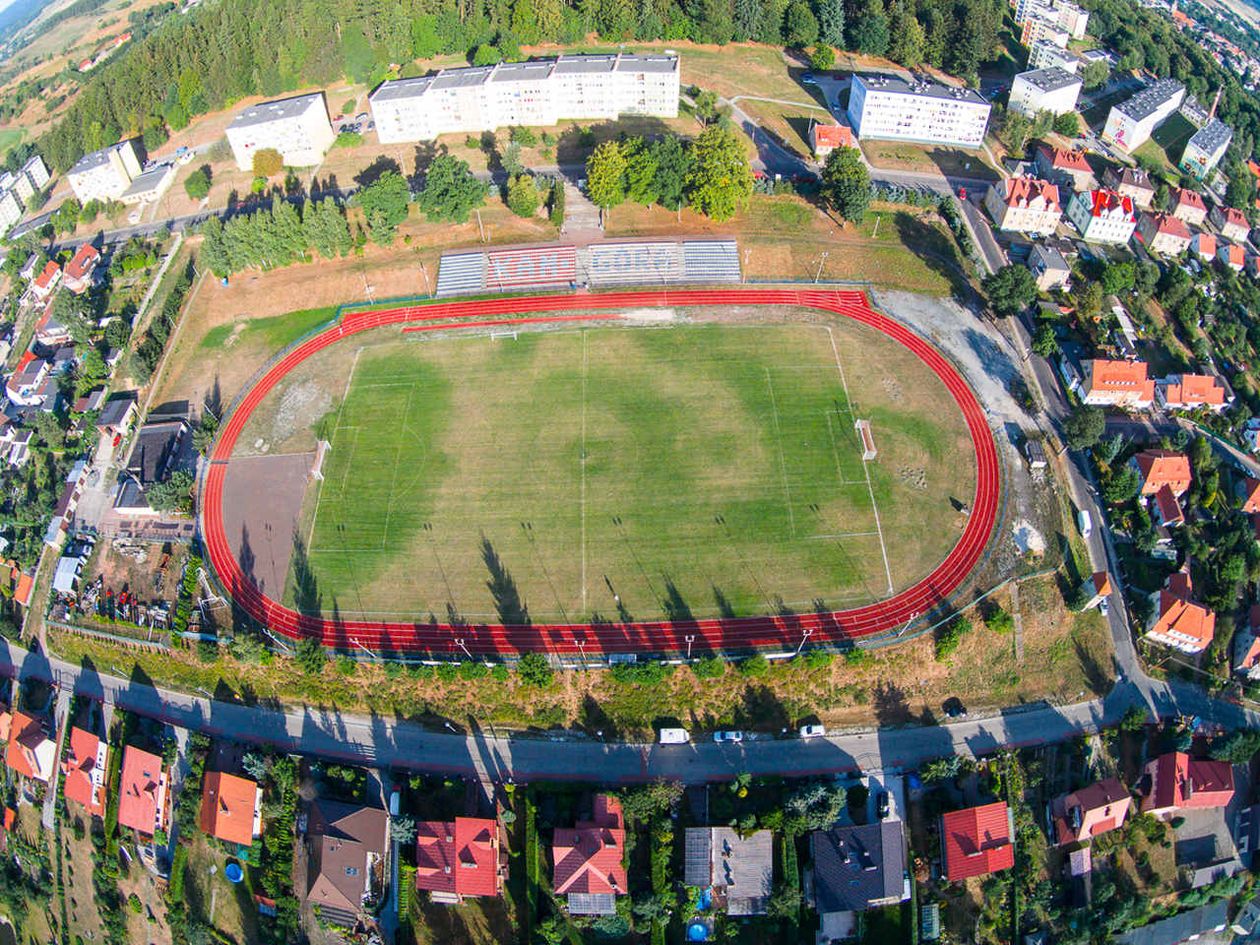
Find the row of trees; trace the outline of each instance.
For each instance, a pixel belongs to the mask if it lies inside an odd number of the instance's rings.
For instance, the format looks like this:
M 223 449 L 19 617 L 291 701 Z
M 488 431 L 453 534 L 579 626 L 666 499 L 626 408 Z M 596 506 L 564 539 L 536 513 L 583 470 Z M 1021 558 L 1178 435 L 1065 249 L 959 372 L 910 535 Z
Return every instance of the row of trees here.
M 651 142 L 639 137 L 603 142 L 593 151 L 586 163 L 587 189 L 592 202 L 606 210 L 628 201 L 646 206 L 657 204 L 673 211 L 688 206 L 716 220 L 727 220 L 747 204 L 753 189 L 753 176 L 742 141 L 729 124 L 719 123 L 709 127 L 691 142 L 671 133 Z
M 750 40 L 803 47 L 819 43 L 888 56 L 909 67 L 925 63 L 974 79 L 981 63 L 995 58 L 1005 4 L 998 0 L 641 0 L 371 0 L 224 0 L 167 20 L 96 69 L 51 131 L 40 140 L 40 150 L 52 166 L 63 172 L 85 152 L 111 144 L 126 134 L 140 133 L 150 149 L 197 116 L 249 95 L 277 95 L 303 86 L 332 84 L 344 75 L 373 84 L 389 74 L 390 64 L 452 53 L 475 53 L 478 62 L 520 57 L 520 45 L 545 41 L 576 45 L 595 32 L 604 40 L 692 40 L 711 44 Z
M 203 243 L 200 256 L 201 261 L 220 278 L 247 268 L 269 269 L 289 264 L 298 259 L 306 260 L 312 250 L 327 259 L 346 254 L 352 249 L 354 242 L 343 208 L 330 197 L 319 201 L 306 201 L 300 209 L 284 199 L 276 199 L 271 208 L 233 217 L 225 223 L 213 215 L 202 226 Z

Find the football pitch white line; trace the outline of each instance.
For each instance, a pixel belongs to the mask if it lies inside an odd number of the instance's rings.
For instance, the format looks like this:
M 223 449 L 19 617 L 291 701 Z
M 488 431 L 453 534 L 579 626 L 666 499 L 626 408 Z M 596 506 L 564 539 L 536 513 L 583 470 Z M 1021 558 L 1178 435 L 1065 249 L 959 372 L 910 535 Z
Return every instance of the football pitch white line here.
M 581 409 L 581 450 L 579 458 L 580 468 L 580 541 L 582 614 L 587 612 L 587 540 L 586 517 L 587 512 L 586 491 L 586 437 L 588 357 L 587 334 L 584 329 L 581 334 L 582 340 Z
M 888 583 L 888 592 L 891 597 L 895 592 L 885 541 L 882 531 L 879 513 L 873 490 L 873 486 L 870 480 L 868 464 L 864 460 L 863 467 L 866 474 L 868 490 L 870 497 L 877 532 L 879 536 L 880 547 Z
M 792 536 L 796 539 L 796 532 L 791 493 L 786 468 L 786 462 L 783 448 L 781 428 L 772 378 L 769 368 L 765 368 L 766 379 L 771 399 L 776 433 L 776 445 L 778 449 L 779 455 L 782 480 Z
M 341 403 L 338 407 L 337 416 L 329 443 L 329 453 L 337 441 L 344 408 L 363 347 L 359 346 L 355 353 L 348 376 Z M 314 531 L 318 518 L 325 477 L 321 477 L 317 492 L 316 504 L 312 517 L 306 543 L 308 556 L 311 550 Z M 348 460 L 346 467 L 347 475 L 351 465 Z M 357 446 L 357 431 L 355 441 Z M 344 490 L 344 476 L 342 486 Z
M 824 326 L 829 336 L 838 373 L 841 380 L 845 395 L 846 403 L 846 408 L 850 414 L 851 419 L 856 419 L 852 402 L 847 385 L 847 380 L 843 370 L 832 328 L 829 326 Z

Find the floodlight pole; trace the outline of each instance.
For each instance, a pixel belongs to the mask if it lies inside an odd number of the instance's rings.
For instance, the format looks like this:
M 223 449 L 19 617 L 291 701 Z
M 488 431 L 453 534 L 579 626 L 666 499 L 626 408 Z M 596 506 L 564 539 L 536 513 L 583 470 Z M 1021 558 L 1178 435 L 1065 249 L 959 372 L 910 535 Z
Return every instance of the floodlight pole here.
M 365 653 L 372 659 L 375 660 L 375 654 L 367 648 L 356 638 L 350 637 L 350 641 L 357 647 Z
M 814 282 L 816 284 L 820 281 L 822 268 L 829 254 L 828 251 L 823 251 L 821 254 Z
M 586 667 L 584 655 L 584 640 L 575 638 L 575 641 L 579 649 L 580 659 L 584 671 Z
M 695 635 L 686 635 L 684 639 L 687 645 L 687 659 L 691 660 L 692 646 L 695 639 Z
M 804 628 L 802 631 L 802 638 L 798 645 L 794 654 L 794 658 L 799 655 L 806 641 L 812 634 L 814 632 L 812 628 Z
M 421 271 L 425 281 L 426 287 L 426 295 L 432 296 L 432 291 L 430 281 L 427 272 L 427 268 L 422 260 L 419 263 Z
M 470 660 L 474 660 L 475 659 L 466 646 L 464 638 L 456 638 L 455 642 L 463 650 Z

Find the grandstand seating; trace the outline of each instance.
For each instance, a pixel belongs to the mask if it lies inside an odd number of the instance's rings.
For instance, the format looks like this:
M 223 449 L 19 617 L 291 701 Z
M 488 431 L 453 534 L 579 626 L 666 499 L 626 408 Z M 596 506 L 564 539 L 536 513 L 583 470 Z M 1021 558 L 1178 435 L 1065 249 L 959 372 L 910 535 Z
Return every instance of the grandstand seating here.
M 587 285 L 597 287 L 635 285 L 649 286 L 741 282 L 740 256 L 735 240 L 694 240 L 690 241 L 639 241 L 600 243 L 581 248 L 570 246 L 537 246 L 498 250 L 448 253 L 442 257 L 436 294 L 440 297 L 480 293 Z

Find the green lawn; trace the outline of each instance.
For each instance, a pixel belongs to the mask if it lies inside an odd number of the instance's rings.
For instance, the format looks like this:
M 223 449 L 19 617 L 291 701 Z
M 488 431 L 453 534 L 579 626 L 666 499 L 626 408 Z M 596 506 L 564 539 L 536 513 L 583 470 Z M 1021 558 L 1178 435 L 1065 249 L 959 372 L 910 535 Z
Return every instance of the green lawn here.
M 21 142 L 25 133 L 23 129 L 17 128 L 0 128 L 0 158 L 3 158 L 7 153 L 11 149 Z
M 1135 156 L 1145 157 L 1159 165 L 1175 180 L 1180 176 L 1175 167 L 1189 139 L 1195 133 L 1196 127 L 1177 111 L 1153 132 L 1151 138 L 1136 149 Z
M 389 341 L 361 349 L 347 394 L 318 424 L 331 444 L 314 504 L 309 556 L 314 581 L 290 600 L 328 613 L 455 614 L 474 620 L 509 618 L 524 606 L 533 620 L 617 616 L 617 594 L 629 618 L 812 609 L 816 598 L 838 607 L 888 596 L 888 571 L 899 590 L 931 569 L 956 538 L 948 495 L 969 494 L 973 477 L 960 415 L 942 408 L 944 389 L 907 351 L 867 329 L 848 324 L 827 327 L 801 324 L 739 326 L 708 324 L 679 327 L 520 333 L 517 339 L 478 337 Z M 854 415 L 871 419 L 880 453 L 868 482 L 853 431 Z M 354 357 L 350 346 L 336 346 L 329 357 Z

